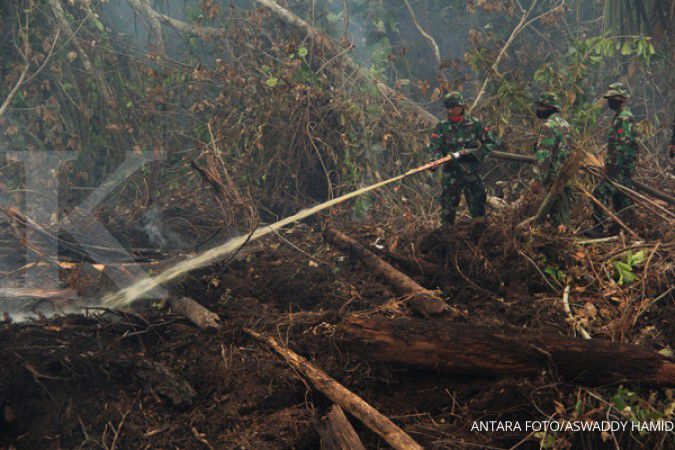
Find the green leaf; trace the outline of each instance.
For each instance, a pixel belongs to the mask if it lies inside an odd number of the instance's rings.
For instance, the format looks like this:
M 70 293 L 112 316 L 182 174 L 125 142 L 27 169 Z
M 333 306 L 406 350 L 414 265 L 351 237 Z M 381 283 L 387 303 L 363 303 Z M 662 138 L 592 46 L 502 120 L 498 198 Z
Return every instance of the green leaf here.
M 535 157 L 538 162 L 542 162 L 546 160 L 550 155 L 550 152 L 546 150 L 540 150 L 536 152 Z
M 272 88 L 276 87 L 279 83 L 279 80 L 275 77 L 271 77 L 266 80 L 267 87 L 268 86 Z
M 94 17 L 93 20 L 93 22 L 97 29 L 101 32 L 103 32 L 105 29 L 104 25 L 100 21 L 100 20 Z
M 305 57 L 308 53 L 308 51 L 306 47 L 300 47 L 297 52 L 300 57 Z
M 614 264 L 617 272 L 618 278 L 618 284 L 621 286 L 629 284 L 638 279 L 638 277 L 632 271 L 632 267 L 629 265 L 621 261 L 615 261 Z
M 645 259 L 647 253 L 643 250 L 636 253 L 628 252 L 628 254 L 626 258 L 626 262 L 631 268 L 642 263 Z

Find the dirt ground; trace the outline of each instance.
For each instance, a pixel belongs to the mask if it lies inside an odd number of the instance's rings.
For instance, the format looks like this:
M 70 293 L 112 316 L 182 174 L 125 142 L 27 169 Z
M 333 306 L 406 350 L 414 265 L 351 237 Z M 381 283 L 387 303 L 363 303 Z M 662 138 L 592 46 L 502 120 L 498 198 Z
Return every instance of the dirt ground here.
M 0 326 L 0 448 L 171 448 L 312 449 L 321 447 L 315 425 L 332 404 L 280 358 L 242 332 L 244 326 L 272 336 L 310 360 L 390 418 L 426 448 L 675 448 L 673 433 L 555 433 L 547 435 L 521 431 L 471 432 L 474 420 L 515 420 L 631 418 L 615 404 L 621 388 L 639 395 L 631 411 L 662 412 L 675 400 L 671 389 L 632 385 L 582 386 L 565 383 L 548 370 L 534 378 L 510 377 L 495 379 L 453 376 L 367 361 L 340 348 L 331 332 L 346 314 L 412 315 L 402 300 L 374 274 L 324 242 L 319 228 L 301 224 L 253 247 L 240 259 L 194 272 L 170 288 L 177 295 L 189 296 L 221 316 L 223 327 L 219 332 L 204 332 L 168 310 L 162 302 L 141 302 L 128 312 L 91 309 L 89 313 Z M 527 329 L 552 334 L 573 335 L 559 299 L 559 281 L 542 272 L 544 258 L 549 266 L 563 267 L 581 283 L 587 257 L 614 251 L 617 244 L 584 247 L 574 244 L 570 236 L 544 229 L 520 236 L 505 219 L 502 223 L 491 222 L 483 233 L 476 233 L 472 223 L 460 223 L 451 239 L 412 230 L 388 232 L 371 224 L 337 225 L 428 288 L 435 289 L 467 315 L 457 320 L 513 330 Z M 640 315 L 634 327 L 621 329 L 622 302 L 588 280 L 587 289 L 574 291 L 574 304 L 580 318 L 595 337 L 640 343 L 659 351 L 675 342 L 675 303 L 672 296 Z M 355 429 L 368 448 L 386 448 L 386 444 L 352 417 Z M 647 282 L 648 295 L 673 282 L 668 275 Z M 439 273 L 425 273 L 413 263 L 422 259 L 442 269 Z M 672 251 L 653 259 L 652 264 L 670 264 Z

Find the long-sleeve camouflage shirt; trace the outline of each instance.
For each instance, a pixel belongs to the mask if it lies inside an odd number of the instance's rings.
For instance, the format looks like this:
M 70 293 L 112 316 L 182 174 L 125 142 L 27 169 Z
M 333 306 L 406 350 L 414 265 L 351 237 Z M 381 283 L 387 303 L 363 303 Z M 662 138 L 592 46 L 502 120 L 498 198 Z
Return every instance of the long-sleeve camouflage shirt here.
M 448 120 L 440 122 L 436 127 L 431 137 L 431 143 L 429 148 L 436 160 L 451 153 L 464 149 L 478 149 L 458 161 L 450 161 L 444 165 L 443 172 L 459 183 L 474 181 L 480 178 L 480 166 L 486 157 L 494 150 L 502 146 L 501 140 L 493 134 L 491 130 L 483 126 L 479 120 L 466 114 L 461 122 L 455 122 Z
M 570 127 L 569 123 L 556 113 L 547 118 L 542 128 L 541 133 L 535 145 L 535 154 L 540 181 L 546 186 L 553 182 L 557 177 L 560 170 L 570 156 L 571 150 L 568 143 Z
M 608 142 L 607 155 L 605 161 L 606 174 L 610 177 L 614 178 L 618 180 L 625 179 L 631 179 L 635 170 L 638 151 L 637 132 L 636 123 L 630 110 L 624 108 L 617 112 L 613 119 L 609 135 Z

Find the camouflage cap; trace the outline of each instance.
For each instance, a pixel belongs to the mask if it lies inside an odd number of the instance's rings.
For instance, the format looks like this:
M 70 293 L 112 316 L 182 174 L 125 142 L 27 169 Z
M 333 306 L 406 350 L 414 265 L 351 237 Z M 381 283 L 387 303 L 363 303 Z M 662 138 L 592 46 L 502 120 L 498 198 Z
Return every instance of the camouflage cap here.
M 626 99 L 631 98 L 626 88 L 623 83 L 617 82 L 610 84 L 607 91 L 604 95 L 604 98 L 619 98 Z
M 456 91 L 452 91 L 445 94 L 443 98 L 443 103 L 445 108 L 450 108 L 458 106 L 465 106 L 465 101 L 463 96 L 461 92 Z
M 543 108 L 554 108 L 559 110 L 561 109 L 561 105 L 557 95 L 552 92 L 547 92 L 541 94 L 538 99 L 535 103 L 538 107 Z

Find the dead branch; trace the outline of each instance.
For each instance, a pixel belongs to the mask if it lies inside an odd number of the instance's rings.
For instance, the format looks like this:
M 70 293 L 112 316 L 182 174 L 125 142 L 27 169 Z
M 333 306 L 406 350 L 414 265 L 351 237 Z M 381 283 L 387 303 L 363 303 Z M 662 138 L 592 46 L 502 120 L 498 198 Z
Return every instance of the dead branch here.
M 154 44 L 158 53 L 163 56 L 165 55 L 165 50 L 162 29 L 161 21 L 159 17 L 159 13 L 155 12 L 144 0 L 127 0 L 131 7 L 135 10 L 137 14 L 146 18 L 148 22 L 148 27 L 151 34 L 153 36 Z
M 574 152 L 565 163 L 561 169 L 556 179 L 553 183 L 548 191 L 537 212 L 534 216 L 520 223 L 517 227 L 521 228 L 533 222 L 538 223 L 544 220 L 550 211 L 555 201 L 561 194 L 572 178 L 577 174 L 580 163 L 579 152 Z
M 563 0 L 557 6 L 546 12 L 529 20 L 527 20 L 538 2 L 538 0 L 533 0 L 528 10 L 524 11 L 519 22 L 514 29 L 494 61 L 494 62 L 490 68 L 491 73 L 498 74 L 498 67 L 510 47 L 518 34 L 528 26 L 540 18 L 559 9 L 564 5 L 565 1 Z M 473 111 L 480 101 L 486 90 L 489 80 L 489 76 L 487 76 L 482 83 L 480 91 L 469 109 L 469 113 Z
M 30 67 L 29 54 L 30 50 L 29 44 L 29 40 L 27 35 L 28 31 L 28 26 L 26 23 L 26 29 L 20 26 L 20 34 L 23 40 L 23 50 L 18 50 L 24 61 L 24 67 L 16 83 L 0 107 L 0 117 L 3 115 L 22 85 L 28 73 Z
M 395 449 L 406 450 L 422 449 L 422 447 L 400 428 L 389 419 L 359 397 L 301 356 L 289 349 L 282 347 L 273 337 L 266 337 L 247 327 L 242 330 L 259 342 L 268 346 L 282 357 L 290 365 L 310 381 L 314 387 L 335 403 L 343 408 L 355 417 L 371 430 L 381 437 Z
M 142 14 L 152 20 L 164 23 L 182 33 L 191 35 L 195 35 L 203 38 L 216 37 L 224 37 L 226 32 L 224 29 L 194 25 L 175 19 L 160 13 L 155 10 L 144 0 L 127 0 L 135 10 L 142 12 Z
M 62 6 L 59 0 L 47 0 L 52 10 L 54 16 L 62 29 L 66 30 L 72 40 L 72 42 L 85 70 L 95 77 L 98 82 L 101 93 L 106 103 L 111 106 L 116 105 L 116 101 L 104 77 L 99 71 L 95 69 L 89 57 L 80 44 L 75 34 L 72 30 L 69 24 Z
M 278 4 L 272 0 L 252 0 L 257 4 L 269 11 L 277 18 L 308 35 L 313 42 L 332 54 L 340 54 L 341 52 L 331 38 L 321 31 Z M 362 80 L 373 81 L 383 96 L 396 99 L 401 103 L 413 109 L 424 122 L 431 126 L 435 125 L 438 121 L 433 114 L 429 112 L 416 102 L 412 100 L 391 88 L 381 81 L 373 78 L 370 72 L 355 62 L 352 58 L 345 54 L 343 60 L 343 64 L 359 76 Z
M 170 298 L 168 303 L 172 311 L 173 312 L 186 318 L 196 325 L 202 330 L 210 330 L 208 329 L 218 330 L 221 328 L 220 317 L 191 298 L 186 297 Z
M 570 288 L 569 283 L 565 288 L 563 294 L 562 300 L 565 312 L 571 325 L 572 325 L 573 329 L 578 330 L 582 336 L 586 339 L 591 339 L 590 335 L 580 324 L 576 323 L 576 320 L 572 312 L 569 302 Z
M 675 197 L 649 186 L 642 182 L 638 180 L 633 180 L 633 184 L 639 189 L 646 193 L 650 194 L 654 197 L 666 202 L 672 205 L 675 205 Z
M 169 306 L 173 312 L 184 317 L 196 325 L 202 330 L 206 330 L 210 329 L 219 330 L 221 326 L 220 321 L 220 317 L 215 313 L 210 311 L 192 299 L 187 297 L 179 297 L 168 299 Z
M 316 427 L 318 432 L 321 437 L 321 450 L 365 450 L 365 448 L 341 407 L 337 405 L 333 405 L 328 415 Z
M 404 3 L 408 10 L 414 25 L 420 34 L 428 41 L 431 48 L 434 54 L 437 66 L 440 68 L 442 62 L 439 48 L 434 38 L 424 30 L 424 29 L 419 23 L 416 16 L 414 11 L 408 0 L 403 0 Z
M 636 239 L 640 239 L 639 235 L 629 227 L 612 211 L 594 196 L 585 189 L 581 188 L 580 187 L 580 191 L 587 197 L 596 205 L 602 209 L 609 217 L 623 229 Z

